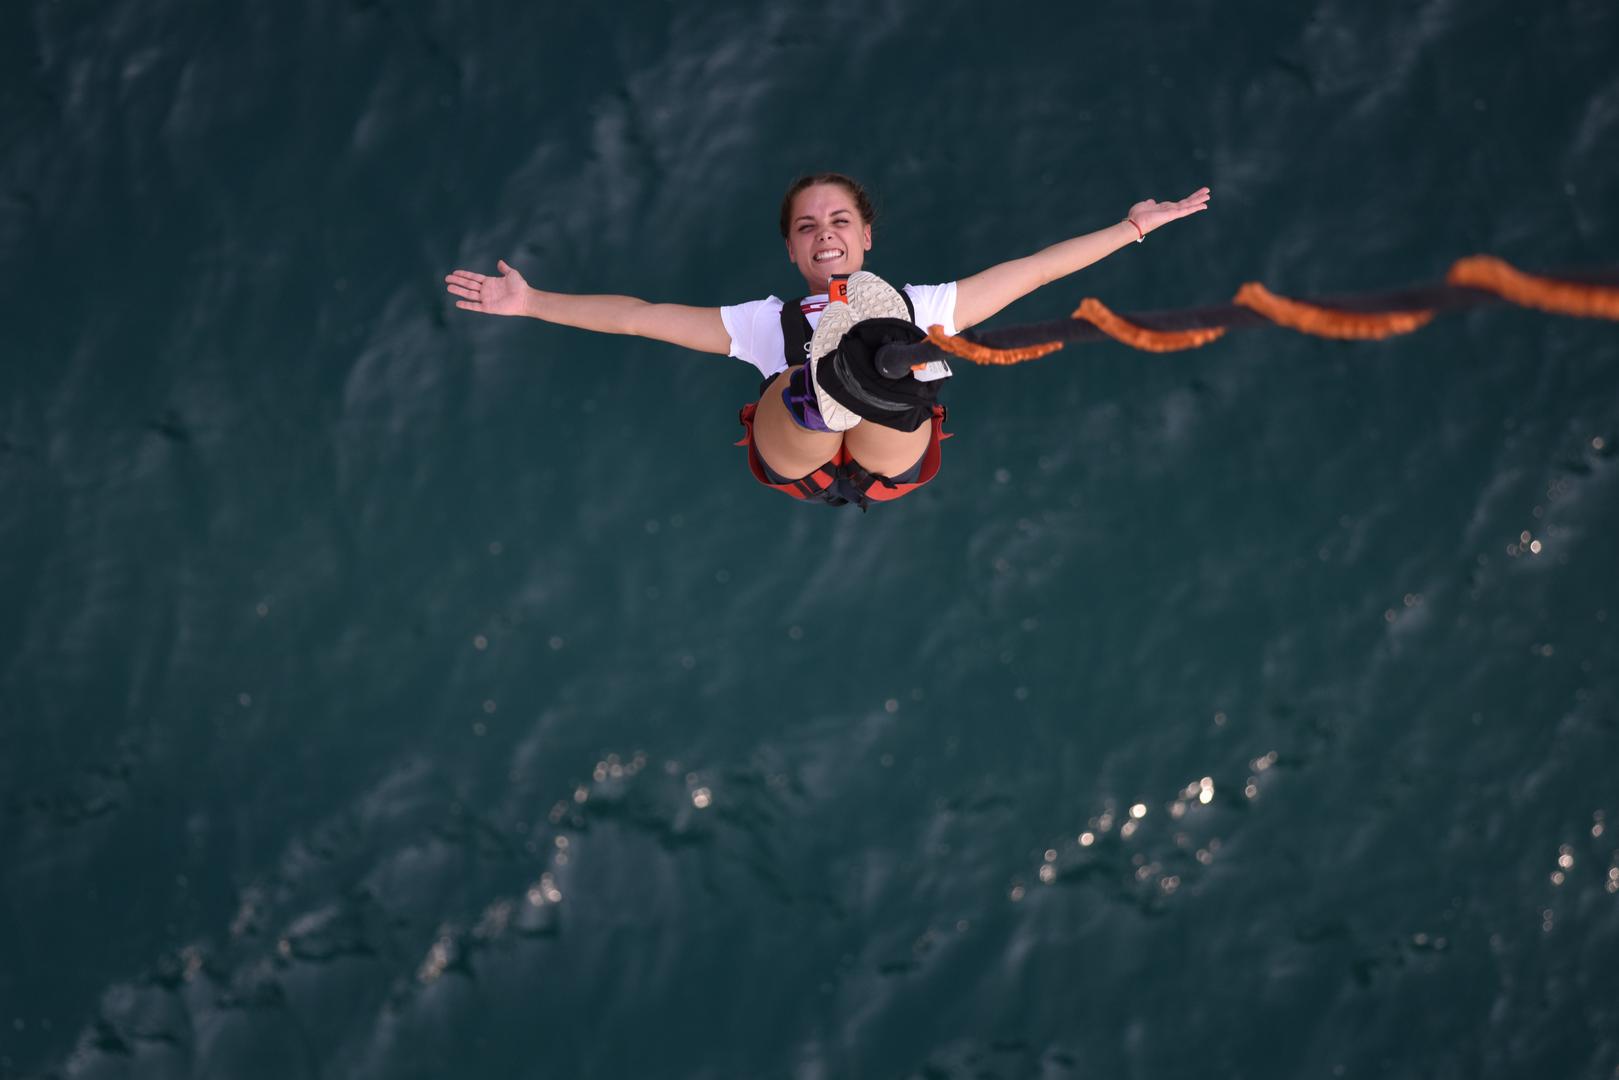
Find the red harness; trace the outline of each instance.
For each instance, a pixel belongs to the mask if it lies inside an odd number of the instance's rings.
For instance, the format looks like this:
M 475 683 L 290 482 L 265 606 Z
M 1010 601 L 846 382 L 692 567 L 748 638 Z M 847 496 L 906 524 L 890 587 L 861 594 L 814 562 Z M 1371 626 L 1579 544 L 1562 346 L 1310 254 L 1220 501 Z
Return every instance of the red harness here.
M 757 450 L 754 439 L 754 420 L 757 404 L 749 403 L 741 409 L 739 418 L 746 434 L 735 445 L 747 447 L 750 471 L 760 483 L 798 499 L 813 499 L 841 506 L 850 501 L 831 490 L 839 479 L 846 481 L 857 493 L 862 506 L 866 500 L 884 502 L 899 498 L 929 482 L 938 473 L 941 462 L 941 443 L 952 436 L 942 431 L 947 410 L 941 405 L 933 405 L 930 438 L 922 459 L 919 475 L 915 482 L 896 482 L 863 469 L 841 445 L 833 458 L 805 477 L 785 483 L 777 483 L 770 479 Z

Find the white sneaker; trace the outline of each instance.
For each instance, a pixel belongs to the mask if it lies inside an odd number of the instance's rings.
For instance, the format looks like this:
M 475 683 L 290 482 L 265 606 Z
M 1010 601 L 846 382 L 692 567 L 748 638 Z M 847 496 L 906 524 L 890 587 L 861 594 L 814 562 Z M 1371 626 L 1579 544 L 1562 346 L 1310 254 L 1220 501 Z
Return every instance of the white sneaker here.
M 862 270 L 851 275 L 847 282 L 848 305 L 854 314 L 856 322 L 874 318 L 896 318 L 909 321 L 910 315 L 904 298 L 895 288 L 875 274 Z
M 820 360 L 836 350 L 844 335 L 857 321 L 849 305 L 841 301 L 832 301 L 823 309 L 811 340 L 809 365 L 810 379 L 822 420 L 830 430 L 839 432 L 847 430 L 860 423 L 862 418 L 828 395 L 816 378 Z
M 862 270 L 850 275 L 846 284 L 847 302 L 833 300 L 822 311 L 810 344 L 810 380 L 817 396 L 817 404 L 829 429 L 841 432 L 855 426 L 862 419 L 824 392 L 817 377 L 820 360 L 837 349 L 843 337 L 852 326 L 867 319 L 890 318 L 909 320 L 909 310 L 902 295 L 888 283 L 873 273 Z

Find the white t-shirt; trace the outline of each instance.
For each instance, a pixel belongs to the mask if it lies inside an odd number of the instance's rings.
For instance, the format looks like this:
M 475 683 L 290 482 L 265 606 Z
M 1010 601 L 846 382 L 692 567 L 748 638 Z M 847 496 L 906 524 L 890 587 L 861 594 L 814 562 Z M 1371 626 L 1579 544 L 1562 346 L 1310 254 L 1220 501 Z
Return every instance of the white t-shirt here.
M 767 378 L 786 369 L 785 346 L 781 325 L 782 299 L 773 295 L 765 299 L 720 308 L 721 317 L 731 340 L 729 354 L 753 365 Z M 954 281 L 937 285 L 905 285 L 904 289 L 913 304 L 916 325 L 925 330 L 934 325 L 942 325 L 945 334 L 953 336 L 958 332 L 954 320 L 957 287 Z M 827 293 L 804 298 L 802 308 L 813 331 L 828 300 Z M 933 361 L 914 375 L 919 381 L 930 381 L 946 377 L 952 372 L 944 361 Z

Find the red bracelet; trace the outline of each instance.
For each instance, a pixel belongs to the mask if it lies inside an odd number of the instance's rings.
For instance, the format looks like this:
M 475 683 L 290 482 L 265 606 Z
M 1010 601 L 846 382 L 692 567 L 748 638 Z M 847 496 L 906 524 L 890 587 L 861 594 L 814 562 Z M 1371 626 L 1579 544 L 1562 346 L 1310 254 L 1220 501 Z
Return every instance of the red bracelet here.
M 1127 217 L 1127 221 L 1135 228 L 1138 233 L 1138 238 L 1136 242 L 1140 243 L 1144 241 L 1144 233 L 1141 229 L 1140 226 L 1131 219 Z

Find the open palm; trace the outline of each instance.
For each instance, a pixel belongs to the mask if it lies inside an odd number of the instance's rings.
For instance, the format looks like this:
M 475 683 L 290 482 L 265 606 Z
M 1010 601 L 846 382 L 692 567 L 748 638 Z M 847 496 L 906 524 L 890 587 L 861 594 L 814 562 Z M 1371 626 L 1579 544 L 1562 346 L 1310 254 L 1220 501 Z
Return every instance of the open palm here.
M 1144 235 L 1169 222 L 1207 209 L 1211 189 L 1203 187 L 1179 201 L 1167 202 L 1148 199 L 1137 203 L 1130 207 L 1128 218 L 1139 226 Z
M 529 291 L 526 281 L 520 273 L 503 260 L 496 263 L 501 275 L 491 276 L 465 270 L 455 270 L 446 276 L 447 291 L 461 298 L 455 302 L 458 308 L 490 314 L 511 316 L 524 314 L 527 295 Z

